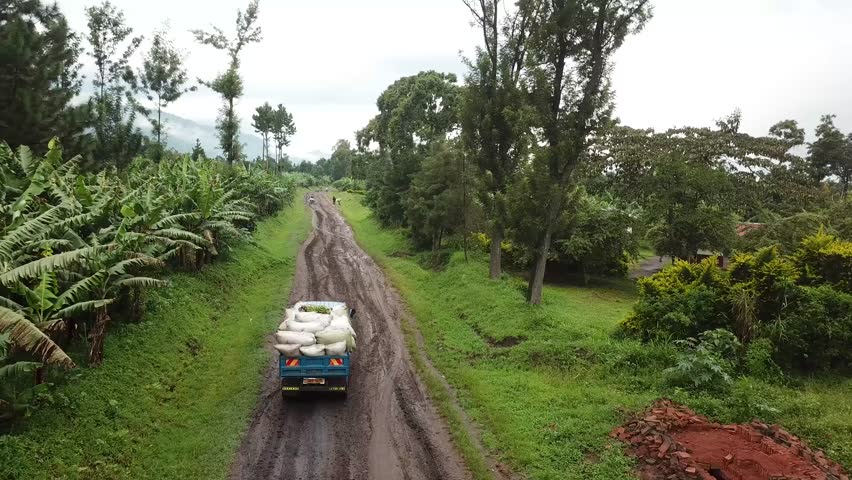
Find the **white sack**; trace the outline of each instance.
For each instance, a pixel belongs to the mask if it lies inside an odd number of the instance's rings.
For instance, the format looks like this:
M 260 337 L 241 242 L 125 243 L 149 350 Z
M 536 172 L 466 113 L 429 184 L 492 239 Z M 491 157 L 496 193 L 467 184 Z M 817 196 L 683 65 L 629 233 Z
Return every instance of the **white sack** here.
M 352 335 L 347 331 L 335 329 L 327 329 L 317 333 L 316 336 L 318 343 L 329 344 L 344 341 Z
M 334 317 L 348 317 L 348 312 L 349 312 L 348 308 L 344 305 L 342 305 L 332 309 L 331 314 Z
M 328 330 L 342 330 L 350 333 L 353 337 L 357 336 L 348 319 L 349 318 L 334 318 L 328 326 Z
M 347 346 L 345 341 L 343 342 L 339 342 L 326 345 L 326 355 L 343 355 L 346 351 Z
M 273 346 L 279 353 L 288 357 L 294 357 L 298 356 L 300 351 L 301 345 L 297 344 L 277 344 Z
M 285 309 L 285 313 L 284 320 L 294 320 L 297 310 L 293 308 Z
M 316 333 L 326 328 L 328 326 L 320 322 L 306 322 L 288 321 L 284 321 L 285 326 L 284 330 L 289 331 L 297 332 L 301 332 Z
M 316 345 L 304 346 L 300 348 L 300 352 L 305 356 L 312 357 L 323 356 L 325 351 L 325 345 L 319 344 L 314 344 Z
M 314 334 L 305 332 L 280 331 L 276 333 L 277 342 L 281 344 L 298 344 L 304 346 L 312 345 L 316 343 L 316 339 Z
M 295 317 L 295 321 L 300 322 L 322 322 L 327 325 L 331 320 L 331 315 L 327 314 L 323 314 L 314 312 L 296 312 Z

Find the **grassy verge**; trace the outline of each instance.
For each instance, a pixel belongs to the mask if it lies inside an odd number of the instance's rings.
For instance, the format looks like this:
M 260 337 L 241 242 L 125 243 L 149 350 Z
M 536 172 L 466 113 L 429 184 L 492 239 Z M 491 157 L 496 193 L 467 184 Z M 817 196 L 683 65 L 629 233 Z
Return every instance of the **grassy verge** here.
M 438 272 L 421 267 L 401 233 L 379 228 L 355 195 L 343 195 L 342 209 L 363 248 L 381 264 L 415 315 L 429 358 L 455 389 L 466 412 L 482 427 L 484 444 L 503 462 L 534 479 L 607 479 L 632 478 L 633 462 L 607 434 L 632 411 L 642 409 L 657 397 L 668 396 L 720 421 L 746 421 L 754 417 L 779 423 L 810 441 L 847 467 L 852 467 L 852 380 L 845 378 L 793 378 L 769 383 L 745 377 L 737 380 L 730 393 L 720 396 L 694 394 L 665 386 L 663 370 L 674 363 L 676 352 L 670 345 L 648 345 L 612 336 L 618 322 L 629 312 L 636 297 L 632 283 L 625 281 L 599 282 L 588 287 L 547 286 L 543 305 L 531 308 L 523 300 L 523 283 L 510 277 L 498 282 L 487 281 L 487 259 L 479 254 L 466 263 L 460 255 L 454 255 L 446 269 Z M 439 396 L 438 404 L 445 415 L 450 409 Z M 463 428 L 450 417 L 451 428 L 455 431 Z
M 104 367 L 82 370 L 51 392 L 49 402 L 41 407 L 19 432 L 0 437 L 0 479 L 81 478 L 154 478 L 159 479 L 224 478 L 258 394 L 268 353 L 262 348 L 263 338 L 274 327 L 287 298 L 295 267 L 295 259 L 299 246 L 311 228 L 311 218 L 297 195 L 294 206 L 259 224 L 254 245 L 245 244 L 233 250 L 228 260 L 210 267 L 199 274 L 172 275 L 170 287 L 151 293 L 142 323 L 117 326 L 107 340 Z

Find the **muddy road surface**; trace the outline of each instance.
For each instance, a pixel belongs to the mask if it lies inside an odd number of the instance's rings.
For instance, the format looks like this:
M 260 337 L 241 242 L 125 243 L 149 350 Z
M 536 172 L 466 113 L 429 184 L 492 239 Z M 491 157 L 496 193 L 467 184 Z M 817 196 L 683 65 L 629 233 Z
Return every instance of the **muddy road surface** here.
M 355 242 L 351 230 L 325 194 L 314 194 L 314 229 L 300 250 L 290 304 L 303 300 L 342 300 L 357 311 L 354 321 L 358 346 L 353 358 L 349 397 L 345 399 L 315 396 L 285 401 L 281 398 L 276 356 L 269 340 L 270 360 L 261 397 L 231 469 L 230 479 L 286 479 L 301 480 L 374 479 L 379 480 L 464 479 L 469 476 L 451 442 L 446 426 L 430 403 L 423 386 L 415 375 L 401 332 L 402 310 L 400 296 L 389 285 L 379 267 Z

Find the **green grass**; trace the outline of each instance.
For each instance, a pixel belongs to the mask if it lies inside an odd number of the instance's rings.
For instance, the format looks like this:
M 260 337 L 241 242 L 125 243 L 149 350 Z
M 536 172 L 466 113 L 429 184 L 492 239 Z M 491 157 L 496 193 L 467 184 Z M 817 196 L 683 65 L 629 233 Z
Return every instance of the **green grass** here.
M 295 259 L 300 244 L 312 227 L 310 217 L 297 195 L 294 206 L 259 224 L 254 245 L 244 244 L 231 251 L 228 260 L 209 267 L 199 274 L 177 274 L 171 277 L 171 285 L 150 295 L 142 323 L 116 326 L 107 338 L 104 367 L 84 370 L 71 374 L 72 379 L 51 391 L 52 401 L 44 405 L 12 435 L 0 436 L 0 479 L 80 478 L 87 479 L 135 478 L 172 479 L 199 478 L 224 478 L 249 416 L 257 400 L 268 353 L 263 348 L 263 337 L 274 328 L 287 299 L 295 268 Z
M 633 461 L 624 455 L 621 446 L 608 438 L 608 433 L 630 414 L 662 396 L 671 397 L 720 421 L 747 421 L 755 417 L 780 424 L 810 441 L 847 467 L 852 467 L 852 380 L 845 378 L 795 378 L 773 384 L 748 378 L 738 379 L 730 393 L 722 398 L 694 394 L 666 387 L 663 370 L 674 363 L 676 352 L 669 344 L 649 345 L 613 336 L 617 325 L 631 309 L 636 295 L 631 281 L 598 282 L 588 287 L 546 286 L 542 306 L 529 306 L 523 300 L 524 283 L 512 277 L 493 282 L 487 280 L 487 257 L 477 254 L 467 263 L 456 253 L 445 270 L 438 272 L 422 268 L 410 253 L 410 247 L 399 231 L 380 229 L 355 195 L 343 194 L 342 210 L 362 246 L 384 268 L 416 318 L 429 358 L 455 389 L 465 411 L 482 427 L 484 444 L 498 459 L 534 479 L 606 479 L 633 478 Z M 443 414 L 452 410 L 439 385 L 426 380 Z M 458 419 L 448 418 L 457 441 L 466 439 Z M 462 443 L 461 450 L 468 461 L 476 453 Z

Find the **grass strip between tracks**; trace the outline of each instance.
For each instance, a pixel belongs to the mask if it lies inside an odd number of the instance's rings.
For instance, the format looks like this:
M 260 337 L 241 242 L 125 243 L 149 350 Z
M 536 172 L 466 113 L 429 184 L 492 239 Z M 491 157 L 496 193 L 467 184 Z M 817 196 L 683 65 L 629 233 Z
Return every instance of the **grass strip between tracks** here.
M 643 409 L 657 397 L 668 397 L 720 422 L 746 422 L 754 418 L 780 424 L 849 469 L 852 465 L 852 377 L 824 375 L 765 380 L 740 375 L 725 393 L 691 392 L 671 387 L 666 383 L 665 370 L 677 361 L 677 351 L 670 343 L 646 344 L 612 335 L 619 321 L 629 313 L 636 298 L 633 284 L 626 280 L 595 280 L 588 286 L 546 285 L 543 305 L 531 307 L 523 301 L 524 281 L 507 276 L 499 281 L 487 280 L 488 255 L 474 252 L 467 263 L 457 251 L 437 271 L 431 254 L 413 251 L 401 230 L 380 228 L 355 194 L 336 194 L 342 198 L 342 209 L 361 247 L 381 265 L 415 317 L 427 356 L 452 386 L 463 410 L 481 429 L 482 444 L 501 462 L 531 479 L 589 479 L 606 480 L 634 478 L 634 461 L 625 455 L 621 446 L 607 435 L 631 413 Z M 460 450 L 479 479 L 489 474 L 448 393 L 415 353 L 414 360 L 442 414 L 446 416 Z M 409 331 L 408 347 L 413 354 L 420 350 Z
M 53 389 L 40 409 L 13 434 L 0 437 L 0 479 L 82 478 L 89 479 L 137 478 L 175 479 L 194 478 L 224 478 L 258 396 L 269 353 L 263 347 L 264 337 L 274 328 L 287 301 L 299 247 L 312 228 L 310 211 L 303 205 L 300 191 L 291 207 L 258 225 L 254 244 L 244 244 L 231 251 L 228 259 L 208 267 L 198 274 L 180 273 L 170 277 L 171 286 L 150 293 L 141 323 L 116 325 L 107 339 L 104 367 L 71 372 L 69 381 Z

